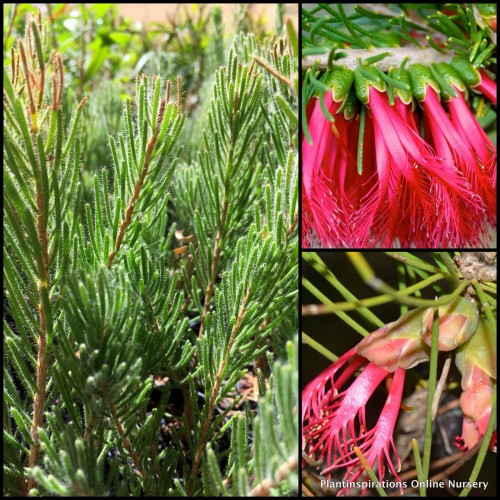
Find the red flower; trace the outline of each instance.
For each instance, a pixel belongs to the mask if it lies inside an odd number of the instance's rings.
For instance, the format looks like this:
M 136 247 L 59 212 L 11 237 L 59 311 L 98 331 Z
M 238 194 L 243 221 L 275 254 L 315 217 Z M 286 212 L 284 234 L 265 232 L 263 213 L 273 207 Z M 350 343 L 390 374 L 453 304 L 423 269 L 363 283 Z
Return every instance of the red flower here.
M 332 179 L 328 177 L 328 171 L 335 162 L 337 155 L 345 155 L 344 150 L 336 139 L 332 130 L 332 125 L 326 118 L 320 106 L 319 99 L 314 99 L 314 104 L 309 122 L 309 127 L 313 143 L 311 146 L 303 137 L 302 146 L 302 160 L 303 186 L 302 190 L 303 204 L 303 239 L 306 239 L 306 247 L 315 246 L 315 238 L 319 239 L 320 246 L 346 246 L 345 236 L 347 232 L 343 216 L 340 210 L 337 199 L 332 189 Z M 325 94 L 325 104 L 330 113 L 334 114 L 337 110 L 339 105 L 333 100 L 330 92 Z M 333 126 L 338 131 L 347 128 L 347 122 L 341 114 L 336 117 Z
M 448 109 L 450 113 L 451 123 L 460 138 L 460 143 L 465 145 L 474 155 L 475 161 L 465 169 L 464 173 L 471 184 L 473 193 L 477 193 L 481 198 L 486 206 L 487 212 L 490 222 L 496 225 L 496 209 L 497 205 L 496 186 L 496 152 L 495 147 L 480 125 L 471 111 L 459 89 L 455 87 L 458 95 L 457 98 L 451 98 L 448 104 Z
M 441 136 L 437 137 L 440 150 L 445 154 L 437 156 L 431 146 L 420 137 L 410 106 L 405 104 L 397 97 L 394 107 L 389 104 L 387 94 L 372 87 L 369 92 L 369 123 L 373 123 L 374 151 L 377 172 L 371 189 L 361 202 L 361 207 L 355 217 L 355 246 L 392 246 L 396 240 L 403 247 L 437 247 L 445 245 L 467 246 L 475 238 L 479 224 L 474 222 L 474 215 L 483 207 L 478 197 L 471 197 L 468 183 L 456 167 L 447 143 Z M 429 125 L 432 131 L 439 130 L 435 126 L 429 111 Z
M 397 320 L 372 333 L 307 385 L 302 394 L 303 447 L 307 454 L 326 461 L 326 468 L 321 472 L 329 477 L 333 469 L 346 468 L 345 480 L 354 481 L 365 471 L 352 448 L 357 445 L 363 453 L 371 467 L 377 466 L 378 474 L 381 482 L 388 468 L 399 482 L 396 469 L 400 468 L 400 461 L 394 446 L 393 434 L 401 402 L 406 369 L 428 359 L 429 350 L 419 334 L 432 325 L 432 309 L 424 310 L 418 309 L 407 313 Z M 387 399 L 376 424 L 372 429 L 368 429 L 365 416 L 365 408 L 374 391 L 385 380 L 392 381 Z M 362 370 L 358 377 L 353 377 L 358 370 Z
M 360 200 L 366 190 L 364 183 L 370 176 L 369 172 L 364 172 L 362 176 L 357 175 L 356 154 L 359 130 L 359 118 L 350 120 L 345 119 L 343 113 L 335 115 L 341 105 L 334 101 L 330 91 L 324 94 L 325 106 L 334 117 L 333 124 L 325 118 L 318 98 L 314 98 L 309 124 L 313 144 L 311 146 L 303 137 L 302 146 L 302 172 L 303 176 L 302 197 L 303 219 L 303 243 L 306 248 L 313 246 L 334 247 L 352 247 L 352 215 L 359 208 Z
M 326 462 L 326 466 L 321 473 L 329 477 L 335 469 L 345 469 L 344 481 L 354 482 L 363 474 L 364 468 L 353 448 L 358 446 L 371 468 L 376 467 L 381 482 L 388 468 L 397 481 L 400 462 L 394 443 L 393 434 L 401 402 L 406 370 L 429 360 L 432 326 L 435 312 L 439 317 L 439 332 L 438 345 L 440 350 L 449 351 L 459 346 L 457 357 L 457 366 L 463 373 L 462 385 L 464 392 L 461 399 L 461 405 L 465 416 L 462 442 L 465 447 L 472 447 L 485 432 L 491 412 L 492 379 L 496 370 L 496 353 L 492 350 L 493 340 L 485 322 L 480 322 L 477 308 L 464 297 L 458 297 L 447 304 L 434 308 L 421 308 L 409 311 L 394 322 L 384 326 L 367 336 L 355 347 L 351 349 L 306 386 L 302 394 L 303 449 L 310 456 Z M 384 380 L 390 383 L 389 393 L 375 426 L 368 428 L 365 411 L 372 394 Z M 349 491 L 348 486 L 339 492 Z
M 325 106 L 334 117 L 333 124 L 327 120 L 317 97 L 308 103 L 307 112 L 313 144 L 302 143 L 303 184 L 302 189 L 303 226 L 302 243 L 305 248 L 316 246 L 343 248 L 350 247 L 423 247 L 428 248 L 485 246 L 489 244 L 488 224 L 496 226 L 496 149 L 473 115 L 459 89 L 457 98 L 451 97 L 445 108 L 434 89 L 427 85 L 419 112 L 413 112 L 411 103 L 405 104 L 397 94 L 392 105 L 387 93 L 372 86 L 365 91 L 368 95 L 363 142 L 358 144 L 360 118 L 345 119 L 342 114 L 336 115 L 340 108 L 329 91 L 324 95 Z M 476 88 L 495 101 L 494 83 L 482 72 L 481 82 Z M 362 165 L 358 165 L 358 152 L 363 152 Z M 362 174 L 358 175 L 358 167 L 362 167 Z
M 438 156 L 444 159 L 449 167 L 446 172 L 452 176 L 454 189 L 449 192 L 449 200 L 447 204 L 443 205 L 440 226 L 445 232 L 443 242 L 449 242 L 450 246 L 461 247 L 486 245 L 486 229 L 483 222 L 484 216 L 484 205 L 488 206 L 488 214 L 491 214 L 491 207 L 496 206 L 496 196 L 495 191 L 492 187 L 492 176 L 485 172 L 484 167 L 475 152 L 475 148 L 486 156 L 482 145 L 471 146 L 470 141 L 465 135 L 473 133 L 470 126 L 470 116 L 465 113 L 463 107 L 465 103 L 458 89 L 459 96 L 450 100 L 449 107 L 452 119 L 448 115 L 441 104 L 434 89 L 427 85 L 425 100 L 421 104 L 424 110 L 424 120 L 426 131 L 426 138 L 434 148 Z M 469 121 L 467 127 L 463 124 L 456 125 L 462 118 Z M 477 137 L 480 132 L 474 131 Z M 445 177 L 441 178 L 445 183 Z
M 484 71 L 479 71 L 481 78 L 481 82 L 476 86 L 474 88 L 475 91 L 478 91 L 483 94 L 489 99 L 496 105 L 497 101 L 497 93 L 496 82 L 492 80 L 488 77 Z

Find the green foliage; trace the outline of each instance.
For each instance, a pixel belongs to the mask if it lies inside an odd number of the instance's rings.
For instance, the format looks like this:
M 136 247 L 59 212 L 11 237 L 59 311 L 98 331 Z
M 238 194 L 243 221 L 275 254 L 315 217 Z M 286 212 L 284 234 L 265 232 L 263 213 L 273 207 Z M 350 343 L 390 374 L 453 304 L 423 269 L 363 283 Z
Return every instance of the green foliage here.
M 296 480 L 295 472 L 298 468 L 297 449 L 295 437 L 298 431 L 297 422 L 293 416 L 297 401 L 298 376 L 294 367 L 297 362 L 297 340 L 287 344 L 288 359 L 286 364 L 274 363 L 271 387 L 265 393 L 260 403 L 260 415 L 255 418 L 252 426 L 253 436 L 249 436 L 249 425 L 240 417 L 235 418 L 232 431 L 232 445 L 227 467 L 232 473 L 232 482 L 228 485 L 224 483 L 215 454 L 209 445 L 204 464 L 204 479 L 208 491 L 214 496 L 224 495 L 241 496 L 265 496 L 272 495 L 281 496 L 294 487 Z M 289 478 L 284 484 L 280 484 L 283 477 Z M 249 452 L 249 440 L 253 442 Z M 267 457 L 273 457 L 270 461 Z
M 77 104 L 72 101 L 83 81 L 66 77 L 66 66 L 58 52 L 48 53 L 51 40 L 39 14 L 29 18 L 25 38 L 16 42 L 4 73 L 4 292 L 6 311 L 4 318 L 4 495 L 120 496 L 231 493 L 259 488 L 270 494 L 297 492 L 297 298 L 298 278 L 297 201 L 298 197 L 296 95 L 297 60 L 286 37 L 271 45 L 252 42 L 262 63 L 243 61 L 231 50 L 226 65 L 217 69 L 199 148 L 193 140 L 188 155 L 181 142 L 186 120 L 183 84 L 138 74 L 133 97 L 115 82 L 108 90 L 102 85 Z M 113 64 L 109 51 L 118 41 L 106 20 L 100 35 L 102 68 Z M 254 373 L 262 398 L 242 407 L 241 379 Z M 93 6 L 89 14 L 80 9 L 82 20 L 105 17 L 106 9 Z M 57 44 L 61 41 L 56 7 L 50 24 Z M 221 66 L 222 40 L 217 40 L 211 65 Z M 93 87 L 98 68 L 86 72 L 84 84 Z M 241 470 L 248 458 L 252 463 L 253 476 Z M 216 11 L 206 22 L 222 23 Z M 12 11 L 16 21 L 24 8 Z M 200 25 L 191 27 L 201 37 Z M 234 485 L 218 489 L 221 483 Z
M 467 67 L 466 72 L 460 72 L 460 77 L 473 89 L 479 82 L 479 68 L 487 74 L 495 74 L 496 60 L 496 12 L 494 4 L 368 4 L 349 6 L 344 9 L 343 4 L 331 4 L 306 5 L 302 10 L 302 25 L 303 29 L 302 46 L 304 56 L 328 55 L 328 71 L 315 67 L 303 72 L 303 103 L 302 116 L 306 116 L 306 106 L 312 96 L 322 94 L 329 83 L 331 71 L 340 69 L 345 63 L 345 59 L 335 65 L 335 60 L 345 58 L 352 49 L 370 49 L 387 47 L 390 54 L 390 47 L 408 48 L 416 52 L 423 48 L 432 48 L 449 61 L 453 59 L 458 65 Z M 485 127 L 495 121 L 496 111 L 483 99 L 480 104 L 474 101 L 471 105 L 479 119 L 488 116 Z M 445 97 L 454 91 L 446 84 L 449 74 L 440 74 L 443 67 L 431 65 L 433 76 L 439 78 L 433 87 Z M 389 74 L 397 78 L 390 79 L 379 70 L 379 74 L 388 84 L 389 91 L 401 94 L 397 89 L 398 80 L 402 77 L 404 64 L 401 58 L 401 68 L 393 68 Z M 372 64 L 377 61 L 372 58 L 365 58 L 363 64 Z M 304 133 L 308 136 L 309 132 L 304 118 Z M 492 139 L 497 134 L 491 133 Z M 373 76 L 369 81 L 373 84 Z

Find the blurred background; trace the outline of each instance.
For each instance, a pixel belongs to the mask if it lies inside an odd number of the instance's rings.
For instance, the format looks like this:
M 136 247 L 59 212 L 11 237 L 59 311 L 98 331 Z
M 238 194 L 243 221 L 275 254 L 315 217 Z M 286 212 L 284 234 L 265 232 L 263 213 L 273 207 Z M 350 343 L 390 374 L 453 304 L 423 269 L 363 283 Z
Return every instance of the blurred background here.
M 192 10 L 199 9 L 200 4 L 157 4 L 142 3 L 144 4 L 117 4 L 120 14 L 145 24 L 157 22 L 162 22 L 166 23 L 177 16 L 179 12 L 186 8 Z M 265 25 L 268 30 L 272 30 L 275 28 L 276 14 L 275 4 L 266 3 L 264 4 L 247 4 L 249 12 L 254 19 L 259 20 Z M 222 18 L 223 22 L 226 27 L 226 32 L 229 32 L 234 21 L 237 4 L 207 4 L 206 9 L 211 10 L 219 7 L 222 11 Z M 286 14 L 294 20 L 296 28 L 298 25 L 298 4 L 284 4 Z

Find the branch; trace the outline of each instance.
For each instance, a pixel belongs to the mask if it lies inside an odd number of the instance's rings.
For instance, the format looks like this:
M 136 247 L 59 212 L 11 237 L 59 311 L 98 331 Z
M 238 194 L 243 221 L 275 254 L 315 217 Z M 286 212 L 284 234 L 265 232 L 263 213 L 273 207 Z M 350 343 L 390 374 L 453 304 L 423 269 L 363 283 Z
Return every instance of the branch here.
M 123 428 L 117 415 L 116 408 L 113 403 L 109 403 L 109 406 L 114 423 L 119 434 L 122 440 L 123 445 L 127 450 L 133 462 L 133 464 L 143 479 L 147 477 L 147 473 L 141 468 L 140 463 L 139 457 L 133 447 L 129 440 L 125 435 L 125 431 Z
M 242 301 L 236 322 L 231 332 L 224 358 L 221 363 L 215 379 L 208 406 L 207 416 L 202 425 L 199 442 L 196 451 L 187 488 L 187 495 L 192 496 L 194 484 L 194 480 L 198 471 L 201 461 L 204 448 L 207 440 L 211 422 L 211 417 L 215 408 L 223 378 L 226 366 L 229 363 L 232 347 L 240 328 L 243 317 L 246 310 L 246 305 L 251 292 L 251 286 L 249 286 L 247 292 Z
M 298 466 L 298 460 L 295 454 L 288 458 L 286 462 L 281 465 L 278 469 L 272 480 L 268 478 L 264 480 L 260 483 L 254 488 L 250 491 L 248 496 L 269 496 L 270 489 L 278 487 L 282 481 L 290 475 L 293 471 L 297 470 Z
M 496 252 L 462 252 L 460 256 L 454 258 L 461 276 L 465 279 L 476 279 L 480 281 L 497 281 Z
M 206 316 L 210 310 L 210 306 L 214 291 L 214 285 L 216 281 L 218 273 L 220 257 L 221 257 L 221 241 L 223 238 L 229 204 L 229 195 L 227 191 L 225 191 L 224 196 L 219 228 L 215 240 L 213 253 L 213 257 L 211 265 L 211 271 L 210 280 L 205 294 L 202 318 L 198 338 L 203 337 Z
M 231 175 L 233 164 L 233 157 L 236 140 L 234 136 L 234 125 L 238 108 L 238 94 L 236 93 L 231 117 L 229 145 L 228 157 L 227 162 L 226 177 L 224 181 L 224 188 L 221 213 L 218 230 L 216 236 L 214 245 L 210 279 L 205 295 L 203 311 L 201 319 L 201 323 L 198 338 L 202 338 L 204 332 L 206 316 L 210 310 L 210 303 L 214 293 L 214 287 L 218 274 L 219 265 L 221 254 L 222 243 L 226 237 L 226 221 L 228 213 L 230 200 L 231 179 Z M 195 363 L 198 357 L 195 356 Z
M 132 223 L 132 214 L 137 200 L 139 196 L 149 170 L 150 163 L 150 159 L 157 141 L 157 134 L 153 135 L 148 143 L 145 157 L 140 178 L 135 185 L 133 194 L 126 209 L 124 220 L 121 222 L 118 235 L 116 241 L 114 250 L 109 253 L 108 258 L 107 267 L 110 268 L 116 255 L 119 251 L 127 228 Z
M 431 48 L 418 49 L 414 47 L 390 48 L 385 48 L 359 49 L 342 49 L 347 55 L 334 61 L 334 64 L 353 70 L 358 66 L 358 58 L 364 59 L 388 52 L 389 55 L 377 63 L 378 68 L 383 71 L 387 71 L 392 66 L 398 68 L 407 56 L 409 64 L 419 63 L 424 64 L 428 64 L 432 62 L 449 62 L 454 54 L 443 54 Z M 318 69 L 326 69 L 328 61 L 328 54 L 307 56 L 302 59 L 302 68 L 305 70 L 309 69 L 318 61 Z

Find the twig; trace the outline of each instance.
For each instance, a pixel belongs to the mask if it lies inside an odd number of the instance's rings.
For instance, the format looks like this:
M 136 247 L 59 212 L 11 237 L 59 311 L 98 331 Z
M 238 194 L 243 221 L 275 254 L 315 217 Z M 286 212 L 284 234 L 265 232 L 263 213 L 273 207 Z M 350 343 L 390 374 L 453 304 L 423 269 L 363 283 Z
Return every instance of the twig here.
M 204 331 L 205 319 L 210 309 L 210 304 L 214 291 L 214 286 L 218 273 L 218 269 L 221 253 L 221 242 L 223 238 L 226 219 L 229 206 L 229 198 L 226 192 L 224 198 L 221 215 L 219 228 L 215 239 L 212 263 L 211 264 L 211 274 L 209 283 L 205 294 L 203 311 L 202 316 L 202 321 L 201 323 L 198 337 L 201 338 Z
M 234 106 L 232 112 L 230 127 L 229 149 L 227 162 L 226 177 L 224 180 L 224 188 L 221 213 L 219 224 L 215 240 L 211 268 L 211 274 L 209 283 L 206 290 L 200 328 L 198 338 L 201 338 L 204 332 L 206 317 L 210 309 L 210 304 L 214 291 L 214 286 L 218 273 L 218 269 L 221 253 L 222 242 L 226 240 L 226 221 L 229 208 L 230 198 L 230 180 L 233 163 L 233 157 L 236 139 L 234 136 L 234 125 L 238 108 L 238 94 L 235 94 Z M 197 360 L 197 352 L 195 355 L 195 364 Z
M 15 3 L 13 9 L 14 9 L 11 16 L 6 32 L 4 39 L 3 46 L 4 58 L 6 49 L 7 41 L 11 34 L 17 13 L 18 7 L 19 4 Z
M 247 288 L 247 292 L 242 301 L 236 322 L 231 332 L 225 355 L 219 367 L 211 393 L 205 420 L 203 422 L 200 434 L 200 438 L 198 444 L 193 462 L 192 468 L 187 487 L 187 495 L 192 497 L 194 485 L 194 481 L 200 465 L 202 456 L 206 443 L 211 422 L 211 417 L 213 413 L 218 396 L 220 387 L 222 383 L 222 376 L 229 361 L 231 353 L 232 346 L 236 338 L 236 336 L 240 328 L 243 317 L 246 310 L 246 304 L 251 292 L 251 285 Z
M 38 240 L 41 248 L 41 257 L 37 258 L 38 276 L 39 280 L 38 291 L 39 303 L 38 307 L 39 317 L 39 328 L 37 370 L 37 391 L 34 398 L 31 434 L 34 444 L 30 447 L 29 466 L 33 469 L 38 463 L 40 448 L 38 429 L 43 424 L 44 416 L 44 408 L 47 386 L 48 365 L 47 350 L 47 342 L 48 330 L 47 317 L 50 312 L 47 308 L 50 295 L 49 270 L 49 238 L 47 230 L 47 219 L 48 215 L 45 211 L 47 193 L 44 191 L 40 165 L 37 165 L 37 174 L 40 178 L 35 180 L 36 191 L 37 223 Z M 30 92 L 30 103 L 32 115 L 32 121 L 31 136 L 34 148 L 38 151 L 38 144 L 36 138 L 39 130 L 36 121 L 36 110 L 30 88 L 28 65 L 21 41 L 20 47 L 23 65 L 26 75 L 28 88 Z M 28 493 L 36 484 L 35 478 L 29 477 L 27 485 Z
M 116 255 L 120 249 L 126 230 L 131 223 L 133 211 L 138 198 L 149 170 L 149 165 L 150 159 L 157 141 L 157 136 L 155 135 L 151 137 L 151 138 L 147 146 L 147 150 L 143 164 L 141 176 L 135 185 L 133 194 L 127 207 L 124 220 L 121 222 L 115 245 L 115 249 L 108 255 L 107 267 L 110 268 Z
M 253 60 L 280 81 L 286 85 L 290 88 L 293 93 L 294 91 L 294 87 L 292 81 L 287 78 L 277 71 L 271 66 L 263 59 L 256 55 L 254 55 Z
M 125 432 L 122 426 L 116 413 L 116 409 L 113 403 L 109 404 L 114 423 L 119 434 L 125 447 L 130 455 L 134 465 L 143 478 L 147 476 L 146 472 L 141 469 L 140 466 L 139 458 L 127 437 L 125 436 Z
M 346 56 L 335 60 L 333 64 L 353 70 L 358 66 L 358 58 L 364 59 L 388 52 L 389 55 L 377 63 L 377 67 L 382 71 L 386 71 L 391 67 L 399 67 L 405 58 L 408 58 L 408 64 L 420 63 L 429 65 L 432 62 L 449 62 L 454 54 L 443 54 L 431 48 L 418 49 L 414 47 L 391 48 L 383 47 L 384 48 L 360 49 L 343 49 L 342 51 L 346 53 Z M 326 69 L 328 62 L 328 54 L 320 54 L 322 55 L 307 56 L 302 59 L 302 70 L 310 69 L 318 61 L 318 69 Z
M 443 391 L 445 387 L 446 381 L 450 370 L 452 357 L 450 352 L 445 361 L 441 375 L 436 387 L 432 404 L 432 409 L 431 418 L 434 422 L 438 409 L 439 402 Z
M 271 488 L 275 488 L 279 485 L 281 481 L 290 475 L 293 471 L 297 470 L 298 466 L 298 460 L 295 454 L 288 458 L 286 462 L 281 465 L 276 472 L 273 479 L 265 479 L 249 492 L 248 496 L 268 496 Z

